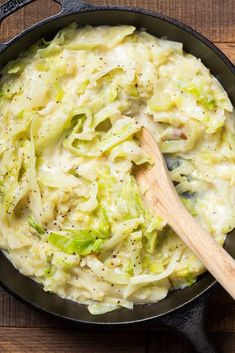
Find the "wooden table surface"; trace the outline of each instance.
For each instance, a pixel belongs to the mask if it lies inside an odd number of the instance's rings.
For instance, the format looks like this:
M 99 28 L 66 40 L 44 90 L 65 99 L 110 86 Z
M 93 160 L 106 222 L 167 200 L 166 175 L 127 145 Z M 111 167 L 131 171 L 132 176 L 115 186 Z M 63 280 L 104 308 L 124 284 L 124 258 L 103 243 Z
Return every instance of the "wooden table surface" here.
M 54 352 L 63 353 L 173 353 L 189 353 L 190 349 L 184 341 L 176 335 L 166 331 L 153 330 L 121 330 L 110 332 L 103 330 L 95 331 L 79 330 L 72 325 L 38 312 L 19 302 L 4 291 L 0 289 L 0 353 L 50 353 Z M 123 5 L 141 7 L 151 9 L 175 18 L 181 20 L 206 36 L 220 47 L 231 60 L 235 63 L 235 0 L 101 0 L 97 0 L 96 4 Z M 224 353 L 235 353 L 235 304 L 222 289 L 218 289 L 210 300 L 207 317 L 208 321 L 207 325 L 211 336 Z M 59 10 L 59 5 L 50 0 L 38 0 L 15 13 L 1 23 L 0 32 L 0 42 L 10 38 L 15 34 L 37 21 L 55 13 Z M 0 0 L 0 5 L 5 1 Z

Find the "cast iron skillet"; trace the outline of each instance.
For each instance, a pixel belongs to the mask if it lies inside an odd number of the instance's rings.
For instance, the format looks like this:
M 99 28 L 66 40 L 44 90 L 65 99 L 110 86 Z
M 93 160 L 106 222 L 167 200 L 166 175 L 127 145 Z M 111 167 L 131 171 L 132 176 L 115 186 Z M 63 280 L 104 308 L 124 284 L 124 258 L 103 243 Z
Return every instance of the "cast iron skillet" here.
M 123 325 L 144 325 L 148 327 L 152 325 L 164 325 L 176 329 L 190 340 L 195 351 L 199 353 L 214 353 L 218 352 L 217 348 L 210 342 L 205 333 L 204 324 L 204 311 L 207 299 L 214 288 L 216 282 L 208 273 L 200 277 L 196 284 L 189 288 L 173 292 L 164 300 L 156 304 L 135 306 L 134 310 L 122 309 L 99 316 L 91 316 L 85 306 L 59 298 L 55 295 L 44 292 L 40 286 L 30 279 L 21 275 L 1 252 L 0 259 L 0 283 L 8 291 L 19 299 L 41 310 L 72 321 L 84 326 L 95 327 L 111 327 Z M 144 27 L 149 32 L 158 37 L 166 37 L 171 40 L 183 42 L 185 51 L 201 58 L 203 62 L 220 81 L 229 95 L 234 106 L 235 104 L 235 69 L 233 65 L 218 48 L 194 30 L 177 21 L 150 11 L 140 9 L 117 7 L 97 6 L 85 3 L 80 0 L 56 0 L 62 8 L 60 13 L 31 27 L 7 43 L 0 44 L 0 68 L 10 60 L 17 57 L 19 52 L 27 48 L 37 40 L 43 36 L 49 39 L 58 30 L 76 20 L 81 25 L 104 25 L 131 24 L 139 28 Z M 0 6 L 0 22 L 11 13 L 17 9 L 35 0 L 11 0 Z M 231 234 L 227 239 L 226 247 L 230 254 L 235 257 L 235 235 Z

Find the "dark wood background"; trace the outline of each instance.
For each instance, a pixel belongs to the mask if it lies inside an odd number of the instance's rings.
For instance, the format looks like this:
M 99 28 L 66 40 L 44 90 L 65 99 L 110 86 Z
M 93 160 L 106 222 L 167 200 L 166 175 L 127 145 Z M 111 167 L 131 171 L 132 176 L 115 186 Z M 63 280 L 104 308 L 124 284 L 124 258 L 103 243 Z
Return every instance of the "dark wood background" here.
M 38 312 L 17 301 L 3 290 L 0 289 L 0 353 L 115 353 L 189 353 L 190 349 L 185 341 L 176 335 L 163 330 L 152 328 L 152 330 L 118 330 L 110 333 L 106 330 L 92 331 L 77 329 L 72 325 Z M 95 0 L 96 4 L 123 5 L 148 8 L 181 20 L 206 36 L 222 49 L 231 60 L 235 63 L 235 0 L 99 0 Z M 207 316 L 207 326 L 212 338 L 221 348 L 223 353 L 235 353 L 235 304 L 222 289 L 218 289 L 212 297 L 209 304 Z M 9 39 L 14 35 L 18 33 L 28 26 L 59 11 L 59 5 L 51 0 L 38 0 L 2 21 L 0 28 L 0 42 Z M 0 4 L 5 1 L 0 0 Z

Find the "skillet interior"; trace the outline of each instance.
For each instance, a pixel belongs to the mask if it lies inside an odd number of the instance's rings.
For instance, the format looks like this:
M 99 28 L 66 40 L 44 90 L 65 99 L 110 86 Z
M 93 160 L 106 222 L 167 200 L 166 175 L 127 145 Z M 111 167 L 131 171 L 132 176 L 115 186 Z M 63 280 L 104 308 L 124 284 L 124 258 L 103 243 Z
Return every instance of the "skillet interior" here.
M 202 37 L 189 29 L 185 29 L 185 27 L 172 20 L 169 22 L 162 16 L 157 17 L 149 14 L 145 11 L 112 9 L 99 10 L 73 14 L 51 20 L 46 21 L 41 25 L 35 25 L 33 30 L 28 30 L 24 34 L 17 37 L 5 50 L 0 56 L 0 67 L 13 58 L 17 57 L 18 53 L 27 48 L 43 35 L 47 40 L 58 30 L 63 27 L 76 20 L 81 25 L 91 24 L 92 25 L 100 25 L 131 24 L 139 28 L 143 27 L 152 34 L 159 37 L 166 37 L 171 40 L 176 40 L 184 43 L 184 50 L 191 53 L 196 56 L 201 58 L 203 62 L 220 81 L 229 95 L 234 106 L 235 104 L 235 80 L 234 69 L 229 61 L 207 41 L 201 41 Z M 99 316 L 94 316 L 90 315 L 85 306 L 62 299 L 55 295 L 44 292 L 40 285 L 20 274 L 2 254 L 0 254 L 0 281 L 5 288 L 18 297 L 31 304 L 43 310 L 71 320 L 96 324 L 113 324 L 137 322 L 160 316 L 170 312 L 192 300 L 211 287 L 215 282 L 211 275 L 207 274 L 201 276 L 197 283 L 190 288 L 173 292 L 165 299 L 159 303 L 153 304 L 135 306 L 134 310 L 122 309 Z M 226 248 L 231 255 L 235 257 L 235 231 L 228 238 L 226 242 Z

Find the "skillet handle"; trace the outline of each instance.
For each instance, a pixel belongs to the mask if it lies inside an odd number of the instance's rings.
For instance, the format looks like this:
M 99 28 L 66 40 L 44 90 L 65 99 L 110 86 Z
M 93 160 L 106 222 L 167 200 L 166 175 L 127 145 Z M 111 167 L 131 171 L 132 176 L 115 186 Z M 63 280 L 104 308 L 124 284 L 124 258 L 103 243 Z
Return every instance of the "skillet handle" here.
M 0 6 L 0 23 L 4 18 L 8 16 L 12 13 L 16 11 L 18 9 L 36 0 L 8 0 Z
M 55 0 L 56 2 L 60 4 L 62 8 L 60 14 L 68 14 L 72 11 L 89 10 L 87 9 L 95 8 L 95 6 L 91 4 L 89 4 L 81 0 Z M 12 13 L 28 4 L 36 0 L 8 0 L 0 6 L 0 22 Z
M 206 330 L 205 320 L 206 316 L 206 306 L 211 293 L 209 290 L 210 294 L 206 293 L 198 298 L 192 303 L 182 309 L 184 310 L 179 310 L 168 317 L 162 319 L 162 323 L 177 332 L 188 340 L 192 347 L 194 353 L 222 353 L 219 349 L 210 339 Z
M 61 13 L 61 14 L 65 15 L 70 13 L 73 12 L 80 11 L 84 11 L 98 8 L 97 6 L 87 3 L 81 0 L 55 0 L 56 2 L 60 4 L 62 8 Z
M 79 11 L 84 11 L 99 8 L 91 4 L 89 4 L 81 0 L 53 0 L 55 1 L 61 5 L 61 10 L 58 16 L 65 15 L 70 14 L 68 13 Z M 1 23 L 3 19 L 7 17 L 14 12 L 19 9 L 30 3 L 34 2 L 36 0 L 8 0 L 0 6 L 0 23 Z M 6 46 L 6 44 L 0 42 L 0 52 L 3 51 Z

